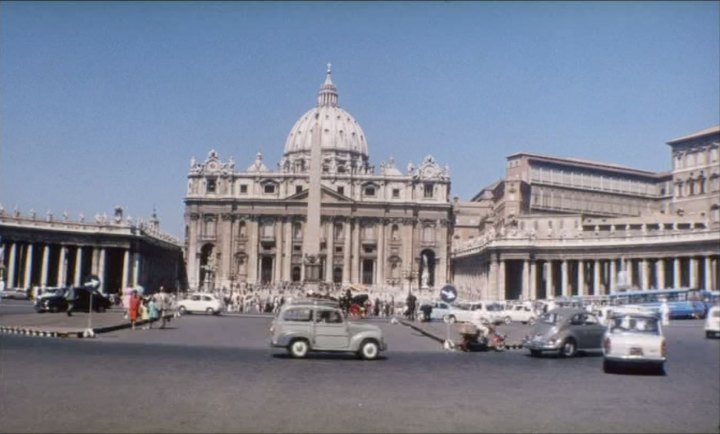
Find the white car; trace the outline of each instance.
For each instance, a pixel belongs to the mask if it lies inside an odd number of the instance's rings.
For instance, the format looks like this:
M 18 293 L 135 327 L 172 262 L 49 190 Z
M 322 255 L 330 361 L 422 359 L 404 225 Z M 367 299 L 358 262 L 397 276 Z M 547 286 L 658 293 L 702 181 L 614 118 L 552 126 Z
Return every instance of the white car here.
M 664 374 L 664 365 L 667 355 L 667 343 L 662 331 L 661 320 L 656 314 L 637 311 L 627 310 L 625 311 L 614 311 L 608 321 L 607 329 L 603 338 L 603 353 L 604 357 L 603 370 L 609 373 L 619 366 L 640 365 L 651 365 L 658 374 Z
M 467 308 L 475 313 L 474 317 L 478 322 L 485 323 L 499 324 L 506 321 L 506 316 L 504 315 L 504 311 L 499 303 L 492 301 L 472 301 L 464 304 Z
M 213 294 L 207 293 L 194 293 L 177 303 L 177 308 L 180 313 L 183 314 L 187 312 L 203 312 L 216 315 L 220 314 L 224 307 L 224 302 Z
M 519 322 L 526 323 L 532 325 L 534 324 L 538 316 L 537 312 L 530 305 L 526 304 L 520 304 L 508 306 L 506 310 L 503 312 L 504 316 L 503 320 L 507 325 L 511 322 Z
M 714 306 L 709 309 L 706 317 L 704 329 L 707 338 L 716 337 L 720 337 L 720 306 Z
M 461 322 L 471 322 L 475 316 L 474 312 L 458 305 L 452 305 L 442 301 L 433 302 L 430 318 L 432 320 L 442 320 L 450 323 Z

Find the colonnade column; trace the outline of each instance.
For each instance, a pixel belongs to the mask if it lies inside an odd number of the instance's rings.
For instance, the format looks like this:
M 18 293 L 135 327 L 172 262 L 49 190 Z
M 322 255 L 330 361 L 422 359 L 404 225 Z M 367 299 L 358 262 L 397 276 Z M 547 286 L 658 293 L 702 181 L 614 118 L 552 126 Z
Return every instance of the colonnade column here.
M 129 262 L 130 261 L 129 256 L 130 254 L 129 249 L 125 249 L 123 253 L 123 259 L 121 279 L 121 289 L 124 289 L 128 287 Z
M 659 258 L 656 263 L 656 271 L 657 285 L 657 289 L 665 289 L 666 285 L 665 278 L 665 258 Z
M 15 270 L 16 266 L 15 266 L 17 251 L 17 247 L 16 243 L 12 243 L 10 247 L 7 278 L 6 286 L 8 289 L 16 287 L 15 280 Z
M 32 273 L 33 257 L 33 253 L 34 243 L 29 243 L 26 250 L 25 265 L 24 287 L 29 288 L 32 286 Z
M 610 263 L 610 274 L 609 278 L 610 288 L 610 292 L 615 292 L 616 290 L 617 278 L 617 261 L 616 259 L 612 259 Z
M 350 218 L 345 220 L 343 227 L 344 234 L 343 259 L 343 284 L 347 285 L 351 283 L 350 267 L 351 255 L 350 257 L 351 239 L 351 234 L 352 222 Z
M 44 287 L 47 286 L 49 266 L 49 262 L 50 246 L 46 244 L 43 249 L 42 267 L 41 272 L 41 280 L 40 285 Z
M 568 260 L 563 259 L 561 263 L 561 292 L 562 296 L 567 297 L 568 295 Z
M 326 260 L 325 281 L 330 283 L 334 280 L 332 278 L 333 274 L 334 252 L 334 221 L 330 220 L 326 227 Z
M 600 287 L 600 271 L 602 264 L 600 260 L 594 260 L 593 263 L 593 288 L 592 295 L 600 295 L 601 292 Z
M 680 264 L 681 258 L 677 257 L 673 258 L 673 288 L 680 288 L 681 286 L 680 270 L 681 270 Z
M 547 270 L 546 289 L 546 298 L 555 297 L 554 283 L 553 268 L 553 261 L 549 259 L 546 263 Z
M 292 251 L 292 245 L 293 241 L 292 236 L 292 220 L 288 217 L 283 223 L 284 227 L 284 231 L 283 246 L 284 252 L 283 271 L 282 275 L 281 280 L 291 281 Z
M 705 271 L 704 275 L 705 279 L 704 285 L 704 289 L 708 290 L 712 290 L 712 276 L 713 272 L 712 265 L 712 261 L 710 256 L 706 256 L 704 259 L 704 267 Z
M 106 253 L 105 248 L 100 248 L 99 252 L 98 265 L 98 276 L 100 280 L 100 290 L 104 292 L 106 288 L 105 275 L 105 263 Z
M 248 235 L 249 250 L 247 258 L 247 268 L 248 282 L 253 284 L 258 283 L 258 241 L 258 221 L 256 216 L 252 215 L 249 220 Z M 305 266 L 301 266 L 301 270 L 304 270 Z
M 65 284 L 67 272 L 66 265 L 67 247 L 63 245 L 60 246 L 60 251 L 58 263 L 57 282 L 57 286 L 61 287 L 66 285 Z
M 534 259 L 530 263 L 530 292 L 529 299 L 533 300 L 537 299 L 537 263 Z
M 82 269 L 82 257 L 83 259 L 82 247 L 78 245 L 76 252 L 75 266 L 74 275 L 73 286 L 79 286 L 80 284 Z
M 641 262 L 641 282 L 640 280 L 641 289 L 645 290 L 649 288 L 649 271 L 648 260 L 646 259 L 642 259 Z
M 586 295 L 585 288 L 585 272 L 584 268 L 586 263 L 582 260 L 578 260 L 578 290 L 577 292 L 579 296 L 581 296 Z
M 133 273 L 132 280 L 133 287 L 137 287 L 139 284 L 139 280 L 141 264 L 141 255 L 139 252 L 135 252 L 134 255 Z
M 521 298 L 525 300 L 530 299 L 530 282 L 531 278 L 530 267 L 530 261 L 526 259 L 523 262 L 522 283 L 522 287 Z
M 689 258 L 689 288 L 697 288 L 698 284 L 697 279 L 698 281 L 698 260 L 694 257 Z
M 632 287 L 634 284 L 635 276 L 633 259 L 631 258 L 626 261 L 625 269 L 626 269 L 627 282 L 626 282 L 628 287 Z
M 377 254 L 377 269 L 376 284 L 380 285 L 381 289 L 385 284 L 384 266 L 385 260 L 385 224 L 384 219 L 380 219 L 380 223 L 378 227 Z

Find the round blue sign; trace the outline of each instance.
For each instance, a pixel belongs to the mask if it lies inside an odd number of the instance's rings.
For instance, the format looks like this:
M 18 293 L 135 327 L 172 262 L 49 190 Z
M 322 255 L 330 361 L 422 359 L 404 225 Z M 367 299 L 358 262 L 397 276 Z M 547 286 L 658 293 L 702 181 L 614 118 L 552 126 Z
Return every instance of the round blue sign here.
M 451 285 L 446 285 L 441 289 L 440 294 L 442 300 L 448 303 L 450 303 L 454 302 L 457 298 L 457 291 L 455 287 Z

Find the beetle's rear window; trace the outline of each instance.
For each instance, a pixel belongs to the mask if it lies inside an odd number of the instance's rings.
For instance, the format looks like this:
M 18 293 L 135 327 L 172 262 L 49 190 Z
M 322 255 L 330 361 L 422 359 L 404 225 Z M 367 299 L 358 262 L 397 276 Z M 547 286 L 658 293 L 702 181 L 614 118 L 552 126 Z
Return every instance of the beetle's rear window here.
M 283 318 L 284 321 L 305 322 L 311 321 L 312 315 L 312 310 L 309 308 L 293 308 L 289 309 L 284 313 Z

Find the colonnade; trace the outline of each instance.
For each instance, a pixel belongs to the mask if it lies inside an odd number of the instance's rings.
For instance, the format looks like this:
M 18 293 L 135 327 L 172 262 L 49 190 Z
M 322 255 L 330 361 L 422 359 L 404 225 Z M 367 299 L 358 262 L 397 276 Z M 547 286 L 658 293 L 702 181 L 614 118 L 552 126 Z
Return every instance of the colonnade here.
M 480 264 L 457 264 L 455 272 L 455 285 L 476 297 L 491 299 L 542 299 L 580 295 L 602 295 L 621 290 L 634 290 L 678 288 L 684 287 L 714 290 L 720 289 L 720 254 L 665 257 L 576 258 L 571 259 L 543 257 L 507 258 L 495 254 Z
M 13 241 L 3 243 L 4 253 L 4 274 L 1 279 L 5 281 L 6 288 L 23 288 L 55 286 L 60 287 L 70 285 L 78 286 L 82 284 L 82 279 L 90 274 L 99 275 L 101 282 L 101 290 L 115 290 L 129 286 L 137 286 L 140 278 L 141 256 L 139 252 L 132 252 L 129 248 L 117 247 L 108 248 L 96 246 Z M 119 281 L 112 286 L 121 286 L 109 288 L 107 280 L 108 272 L 108 253 L 111 249 L 116 255 L 118 250 L 122 252 L 122 267 Z

